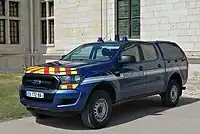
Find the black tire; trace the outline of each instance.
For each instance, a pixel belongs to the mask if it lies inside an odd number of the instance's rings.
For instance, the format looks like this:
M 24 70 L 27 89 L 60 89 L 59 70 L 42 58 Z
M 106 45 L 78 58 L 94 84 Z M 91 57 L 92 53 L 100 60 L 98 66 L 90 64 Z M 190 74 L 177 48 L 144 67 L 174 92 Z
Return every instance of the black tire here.
M 50 118 L 50 116 L 42 114 L 37 113 L 35 112 L 31 112 L 32 115 L 37 119 L 43 119 Z
M 170 80 L 168 84 L 167 88 L 165 92 L 161 94 L 161 97 L 163 105 L 169 107 L 175 107 L 179 101 L 181 90 L 180 86 L 177 82 L 176 80 Z M 175 94 L 173 95 L 170 94 L 174 94 L 172 93 L 176 93 L 176 97 L 173 98 L 172 96 L 175 96 Z M 177 89 L 172 89 L 175 88 Z
M 112 102 L 110 96 L 105 91 L 101 90 L 97 90 L 93 92 L 87 103 L 85 108 L 84 109 L 81 114 L 81 117 L 83 124 L 90 128 L 97 129 L 99 129 L 105 127 L 108 123 L 110 119 L 112 111 Z M 103 119 L 101 120 L 103 121 L 98 121 L 97 116 L 95 116 L 95 107 L 96 109 L 96 114 L 97 112 L 98 114 L 97 110 L 98 111 L 96 107 L 98 107 L 97 106 L 97 102 L 101 100 L 103 100 L 104 103 L 106 100 L 107 106 L 107 111 Z M 106 106 L 105 104 L 104 106 Z

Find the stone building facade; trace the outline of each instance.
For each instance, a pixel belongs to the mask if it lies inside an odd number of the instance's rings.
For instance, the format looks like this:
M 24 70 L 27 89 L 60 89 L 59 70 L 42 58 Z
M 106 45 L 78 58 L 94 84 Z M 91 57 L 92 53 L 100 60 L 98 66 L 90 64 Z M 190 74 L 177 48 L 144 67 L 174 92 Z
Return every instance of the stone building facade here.
M 114 40 L 115 33 L 121 36 L 127 36 L 132 39 L 153 40 L 167 40 L 177 42 L 184 50 L 187 54 L 190 61 L 192 70 L 199 71 L 200 55 L 200 0 L 119 0 L 47 0 L 0 0 L 0 72 L 11 71 L 20 71 L 24 64 L 28 65 L 45 62 L 58 59 L 62 55 L 84 42 L 96 41 L 97 37 L 101 36 L 106 40 Z

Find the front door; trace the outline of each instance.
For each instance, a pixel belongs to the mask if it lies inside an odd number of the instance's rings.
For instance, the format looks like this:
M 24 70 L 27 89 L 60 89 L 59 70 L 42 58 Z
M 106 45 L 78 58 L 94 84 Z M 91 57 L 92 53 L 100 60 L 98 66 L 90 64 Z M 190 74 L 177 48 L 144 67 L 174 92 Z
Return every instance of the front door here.
M 141 55 L 138 47 L 139 46 L 134 43 L 131 44 L 131 43 L 126 46 L 125 46 L 120 55 L 123 56 L 123 55 L 126 56 L 128 55 L 135 56 L 136 60 L 136 62 L 132 63 L 122 64 L 124 63 L 119 63 L 120 65 L 120 70 L 119 68 L 120 74 L 120 81 L 119 79 L 120 85 L 120 99 L 127 99 L 127 98 L 136 96 L 142 94 L 145 89 L 145 85 L 146 77 L 143 69 L 144 67 L 141 62 L 140 64 L 141 59 Z

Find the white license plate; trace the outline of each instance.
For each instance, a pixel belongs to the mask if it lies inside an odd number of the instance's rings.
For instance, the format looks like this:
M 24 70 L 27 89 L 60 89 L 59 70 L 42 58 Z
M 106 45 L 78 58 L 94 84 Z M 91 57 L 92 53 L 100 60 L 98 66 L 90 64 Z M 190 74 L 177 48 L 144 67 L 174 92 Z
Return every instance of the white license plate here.
M 38 92 L 27 91 L 26 94 L 26 96 L 33 98 L 44 98 L 44 93 Z

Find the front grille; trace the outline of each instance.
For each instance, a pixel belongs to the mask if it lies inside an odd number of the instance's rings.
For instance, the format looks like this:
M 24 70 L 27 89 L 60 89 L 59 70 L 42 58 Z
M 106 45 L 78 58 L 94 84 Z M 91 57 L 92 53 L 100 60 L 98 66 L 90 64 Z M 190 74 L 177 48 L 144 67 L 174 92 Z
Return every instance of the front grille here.
M 39 88 L 40 89 L 47 89 L 45 90 L 52 89 L 57 89 L 59 85 L 59 80 L 52 76 L 48 75 L 39 75 L 31 74 L 33 75 L 28 74 L 30 75 L 25 75 L 23 78 L 22 82 L 25 87 L 29 87 L 37 89 Z M 40 81 L 36 83 L 35 81 Z

